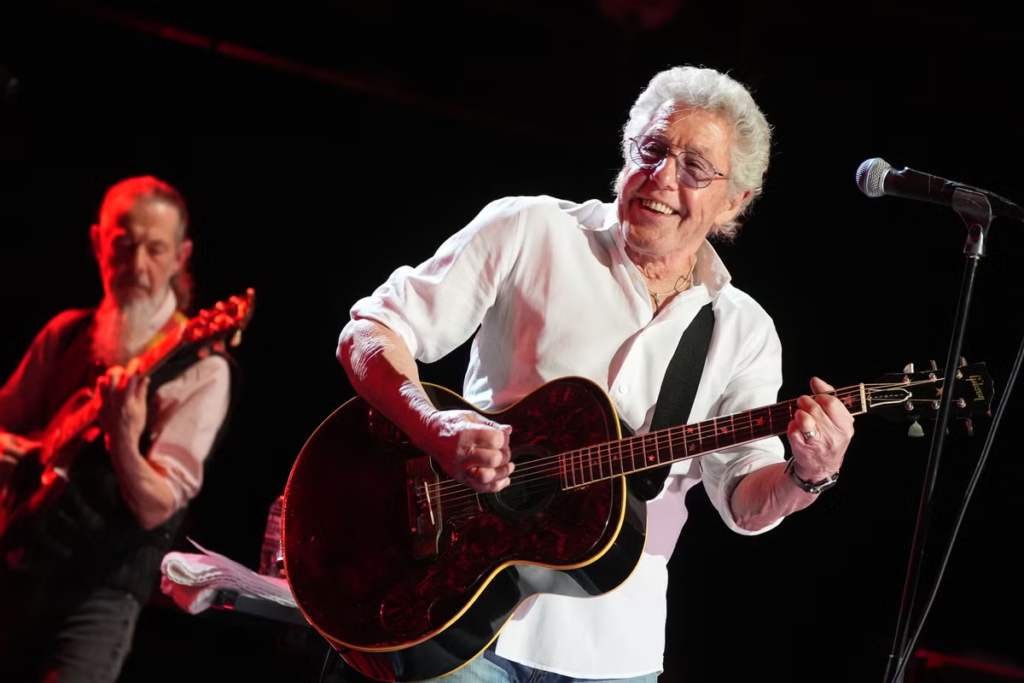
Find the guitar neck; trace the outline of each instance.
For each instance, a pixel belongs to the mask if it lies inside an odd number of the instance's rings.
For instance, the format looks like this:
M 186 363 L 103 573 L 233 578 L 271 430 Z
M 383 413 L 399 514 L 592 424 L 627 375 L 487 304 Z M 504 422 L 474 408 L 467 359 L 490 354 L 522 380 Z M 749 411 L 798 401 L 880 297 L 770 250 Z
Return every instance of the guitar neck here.
M 75 409 L 67 413 L 52 430 L 51 451 L 56 452 L 82 435 L 97 420 L 102 403 L 100 395 L 94 385 L 90 398 Z M 182 342 L 183 325 L 179 325 L 172 330 L 157 343 L 135 358 L 138 363 L 137 375 L 145 376 L 150 375 L 176 353 Z
M 687 425 L 677 426 L 563 453 L 559 456 L 562 486 L 567 489 L 590 484 L 597 481 L 670 464 L 728 448 L 785 433 L 798 408 L 794 399 L 772 405 Z M 866 412 L 865 386 L 860 384 L 832 392 L 854 416 Z

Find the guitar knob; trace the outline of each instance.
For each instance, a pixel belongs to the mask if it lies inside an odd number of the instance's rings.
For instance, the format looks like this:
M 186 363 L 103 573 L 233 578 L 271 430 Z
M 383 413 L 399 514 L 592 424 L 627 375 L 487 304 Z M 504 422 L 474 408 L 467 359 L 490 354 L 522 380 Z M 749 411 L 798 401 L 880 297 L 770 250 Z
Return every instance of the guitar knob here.
M 917 420 L 914 420 L 911 424 L 908 431 L 908 436 L 913 437 L 920 437 L 924 435 L 923 429 Z

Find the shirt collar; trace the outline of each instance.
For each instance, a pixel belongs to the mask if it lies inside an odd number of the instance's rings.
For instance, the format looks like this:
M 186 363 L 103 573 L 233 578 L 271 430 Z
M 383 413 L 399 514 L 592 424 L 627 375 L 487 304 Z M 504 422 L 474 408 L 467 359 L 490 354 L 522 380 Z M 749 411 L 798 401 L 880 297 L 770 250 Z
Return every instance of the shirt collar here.
M 709 295 L 713 300 L 731 279 L 731 275 L 715 249 L 706 238 L 697 253 L 697 264 L 695 270 L 695 280 L 707 287 Z M 580 223 L 586 228 L 595 231 L 607 232 L 617 248 L 621 251 L 623 259 L 628 262 L 629 258 L 625 251 L 625 243 L 618 218 L 617 202 L 601 204 L 602 211 L 588 211 L 579 216 Z

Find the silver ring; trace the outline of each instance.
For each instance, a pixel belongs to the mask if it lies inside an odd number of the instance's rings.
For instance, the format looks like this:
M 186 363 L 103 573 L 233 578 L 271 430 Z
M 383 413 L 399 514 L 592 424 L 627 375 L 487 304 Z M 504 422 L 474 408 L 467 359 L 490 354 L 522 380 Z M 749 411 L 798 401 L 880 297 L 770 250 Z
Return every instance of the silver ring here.
M 818 432 L 813 428 L 809 430 L 804 432 L 803 431 L 803 435 L 806 440 L 810 440 L 818 435 Z

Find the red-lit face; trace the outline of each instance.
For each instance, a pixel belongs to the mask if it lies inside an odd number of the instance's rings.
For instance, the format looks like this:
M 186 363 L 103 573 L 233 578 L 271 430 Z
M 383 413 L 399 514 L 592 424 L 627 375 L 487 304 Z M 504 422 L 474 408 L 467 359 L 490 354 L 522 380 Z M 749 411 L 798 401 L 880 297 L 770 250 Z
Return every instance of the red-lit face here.
M 626 179 L 619 197 L 619 216 L 627 244 L 635 251 L 648 257 L 661 258 L 682 252 L 694 252 L 714 226 L 723 224 L 734 217 L 742 205 L 743 195 L 729 199 L 729 180 L 717 176 L 706 188 L 692 189 L 678 180 L 675 155 L 668 155 L 656 168 L 644 169 L 630 161 L 626 171 Z M 715 170 L 728 177 L 730 170 L 730 153 L 733 141 L 731 127 L 721 115 L 704 109 L 670 109 L 654 120 L 644 134 L 661 136 L 670 146 L 673 154 L 686 150 L 696 152 L 713 165 Z
M 93 248 L 99 265 L 106 296 L 122 307 L 134 302 L 149 300 L 158 303 L 164 300 L 172 277 L 183 268 L 191 252 L 192 244 L 190 240 L 176 241 L 181 217 L 179 211 L 174 205 L 159 199 L 141 197 L 126 199 L 118 205 L 104 207 L 99 224 L 92 227 Z

